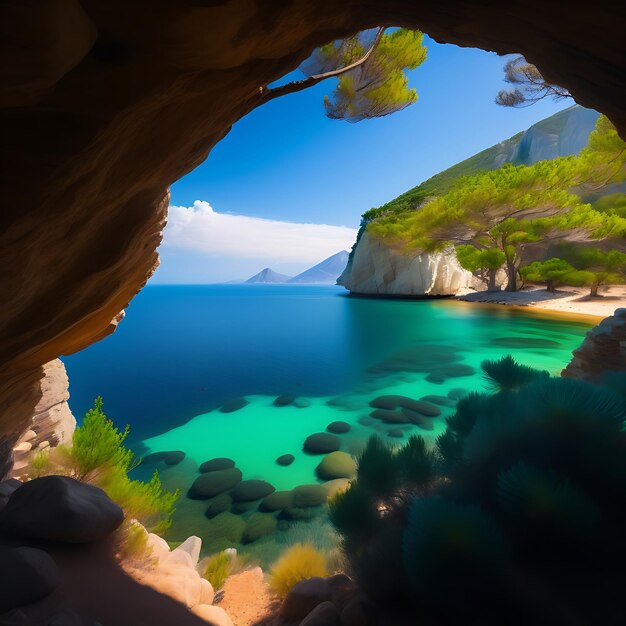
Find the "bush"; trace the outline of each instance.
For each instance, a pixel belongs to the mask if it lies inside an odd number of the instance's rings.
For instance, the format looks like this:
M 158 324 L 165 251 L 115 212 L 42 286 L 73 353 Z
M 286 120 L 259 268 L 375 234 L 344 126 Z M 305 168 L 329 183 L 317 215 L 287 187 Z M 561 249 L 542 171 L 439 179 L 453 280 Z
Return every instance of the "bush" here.
M 83 424 L 74 431 L 73 446 L 61 446 L 35 456 L 29 468 L 30 477 L 54 474 L 66 475 L 102 488 L 110 498 L 122 507 L 128 520 L 135 519 L 152 531 L 162 534 L 171 524 L 171 519 L 179 492 L 169 492 L 163 489 L 159 476 L 156 471 L 149 482 L 131 480 L 127 473 L 136 466 L 132 451 L 122 445 L 130 432 L 128 425 L 123 431 L 119 431 L 103 412 L 103 401 L 99 396 L 94 403 L 94 407 L 87 412 Z
M 577 380 L 556 378 L 518 366 L 511 358 L 487 365 L 497 391 L 491 394 L 472 394 L 459 402 L 456 414 L 449 418 L 447 432 L 439 438 L 434 453 L 417 440 L 392 456 L 393 477 L 384 479 L 392 488 L 385 494 L 370 490 L 358 482 L 331 503 L 331 518 L 342 538 L 351 573 L 372 601 L 403 607 L 408 615 L 418 611 L 424 624 L 480 623 L 488 626 L 506 623 L 524 624 L 619 623 L 623 612 L 622 587 L 626 542 L 622 534 L 626 519 L 623 496 L 626 491 L 626 413 L 622 376 L 606 376 L 606 385 L 595 385 Z M 362 457 L 361 464 L 375 457 Z
M 134 522 L 129 522 L 123 526 L 123 536 L 120 542 L 119 555 L 125 562 L 138 563 L 143 563 L 149 559 L 152 553 L 151 549 L 148 545 L 148 534 L 145 528 L 141 524 Z
M 244 564 L 238 556 L 235 550 L 228 549 L 210 556 L 203 560 L 199 565 L 199 570 L 202 576 L 211 583 L 212 587 L 216 592 L 222 589 L 226 581 L 230 576 L 244 568 Z
M 310 578 L 328 576 L 327 564 L 325 555 L 309 544 L 296 544 L 286 550 L 276 562 L 271 566 L 269 578 L 269 585 L 280 598 L 284 598 L 296 583 Z

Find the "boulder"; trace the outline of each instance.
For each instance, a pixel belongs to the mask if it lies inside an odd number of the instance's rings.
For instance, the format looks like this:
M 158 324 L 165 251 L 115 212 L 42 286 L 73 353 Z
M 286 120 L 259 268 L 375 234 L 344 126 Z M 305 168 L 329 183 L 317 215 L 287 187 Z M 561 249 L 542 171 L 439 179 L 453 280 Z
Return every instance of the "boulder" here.
M 358 595 L 348 602 L 341 612 L 341 622 L 342 626 L 375 626 L 377 623 L 375 608 L 364 596 Z
M 206 604 L 200 604 L 193 609 L 193 613 L 200 618 L 205 621 L 211 626 L 234 626 L 232 621 L 224 609 L 218 606 Z
M 303 446 L 305 451 L 314 454 L 324 454 L 339 450 L 341 443 L 340 439 L 335 435 L 328 433 L 315 433 L 306 438 Z
M 5 507 L 0 513 L 0 528 L 7 532 L 21 537 L 71 543 L 86 543 L 101 539 L 119 527 L 125 517 L 122 509 L 110 499 L 102 489 L 82 483 L 69 477 L 57 476 L 46 476 L 29 481 L 12 493 Z
M 231 508 L 231 512 L 237 515 L 243 515 L 248 512 L 254 510 L 256 507 L 256 503 L 253 501 L 244 501 L 242 502 L 233 502 Z
M 387 432 L 388 437 L 395 438 L 403 438 L 404 436 L 404 432 L 400 429 L 392 429 Z
M 441 410 L 436 406 L 429 402 L 425 402 L 422 400 L 416 400 L 400 395 L 384 395 L 376 398 L 369 403 L 371 407 L 376 409 L 391 410 L 398 408 L 406 408 L 430 417 L 435 417 L 441 414 Z M 460 366 L 452 365 L 450 369 Z
M 311 406 L 311 401 L 305 398 L 296 398 L 293 403 L 294 406 L 298 408 L 306 408 L 310 406 Z
M 339 611 L 333 603 L 329 601 L 325 601 L 318 605 L 300 622 L 300 626 L 341 626 L 341 620 Z
M 296 583 L 289 592 L 282 605 L 279 611 L 279 615 L 286 621 L 296 621 L 301 620 L 305 617 L 316 607 L 321 604 L 330 600 L 332 591 L 324 578 L 318 577 L 314 577 Z
M 422 413 L 416 412 L 405 408 L 401 410 L 407 418 L 407 420 L 424 430 L 433 430 L 433 426 L 432 419 L 423 415 Z
M 275 491 L 263 499 L 259 506 L 259 510 L 263 512 L 276 512 L 292 506 L 294 497 L 292 491 Z
M 0 510 L 2 510 L 8 501 L 9 498 L 14 491 L 22 485 L 22 482 L 16 479 L 9 479 L 0 483 Z
M 327 493 L 323 485 L 315 484 L 310 484 L 308 485 L 302 485 L 298 486 L 292 491 L 293 495 L 294 506 L 303 508 L 323 505 L 326 501 L 327 497 Z
M 247 405 L 248 401 L 242 397 L 238 397 L 229 400 L 223 403 L 223 404 L 219 409 L 220 412 L 225 413 L 230 413 L 239 410 Z
M 188 553 L 191 558 L 192 565 L 195 567 L 199 560 L 202 544 L 202 540 L 196 536 L 190 536 L 172 551 L 172 555 L 178 552 Z
M 6 548 L 2 547 L 0 551 L 0 613 L 37 601 L 47 596 L 56 588 L 60 581 L 59 572 L 55 562 L 47 552 L 39 549 L 28 547 L 16 547 Z
M 410 420 L 406 417 L 402 411 L 387 409 L 376 409 L 370 413 L 370 417 L 384 422 L 390 424 L 401 424 L 408 423 Z
M 341 421 L 335 421 L 327 425 L 326 430 L 331 433 L 336 434 L 345 434 L 351 430 L 351 426 L 347 422 Z
M 205 511 L 205 516 L 210 519 L 214 518 L 221 513 L 230 510 L 232 505 L 232 499 L 229 494 L 224 493 L 215 497 L 208 501 L 206 510 Z
M 336 451 L 325 456 L 316 469 L 316 473 L 319 478 L 323 480 L 331 480 L 339 478 L 352 478 L 356 473 L 357 466 L 355 461 L 352 456 L 344 452 Z
M 231 496 L 234 502 L 249 502 L 259 500 L 267 496 L 275 491 L 275 487 L 263 480 L 244 480 L 236 485 L 232 491 Z
M 242 539 L 243 543 L 251 543 L 264 536 L 274 533 L 277 529 L 277 522 L 274 516 L 270 514 L 260 513 L 254 513 L 248 520 L 244 530 Z
M 320 506 L 310 507 L 297 507 L 293 506 L 284 509 L 280 512 L 279 517 L 280 520 L 285 520 L 290 522 L 305 521 L 310 521 L 322 512 L 322 508 Z
M 212 539 L 223 538 L 232 544 L 241 542 L 246 523 L 241 517 L 230 512 L 226 511 L 218 515 L 210 521 L 206 535 Z
M 294 455 L 290 454 L 286 454 L 279 456 L 276 460 L 276 464 L 283 466 L 287 466 L 291 465 L 294 461 L 295 459 Z
M 277 407 L 282 407 L 292 405 L 296 399 L 294 396 L 285 394 L 279 396 L 273 401 L 273 405 Z
M 235 467 L 235 463 L 232 459 L 226 458 L 215 458 L 204 462 L 200 465 L 199 470 L 201 473 L 205 473 L 213 471 L 230 469 Z
M 217 470 L 205 473 L 196 478 L 187 493 L 187 497 L 191 499 L 209 499 L 225 492 L 231 489 L 241 481 L 242 477 L 241 471 L 237 468 L 231 468 L 224 470 Z
M 158 462 L 162 462 L 170 466 L 176 465 L 183 461 L 186 456 L 185 452 L 181 451 L 162 451 L 156 452 L 147 455 L 141 459 L 141 465 L 144 465 Z
M 332 496 L 339 492 L 345 491 L 350 485 L 350 480 L 343 478 L 338 479 L 330 480 L 324 483 L 323 486 L 326 492 L 327 498 Z
M 358 592 L 358 590 L 355 584 L 350 577 L 340 572 L 325 579 L 331 590 L 331 600 L 334 605 L 341 608 L 351 601 Z

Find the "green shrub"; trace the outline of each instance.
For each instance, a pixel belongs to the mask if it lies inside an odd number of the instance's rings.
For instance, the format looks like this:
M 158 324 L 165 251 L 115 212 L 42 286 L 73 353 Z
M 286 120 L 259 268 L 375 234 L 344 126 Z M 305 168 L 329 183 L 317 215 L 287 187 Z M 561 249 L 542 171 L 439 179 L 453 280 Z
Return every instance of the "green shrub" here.
M 215 591 L 222 589 L 228 577 L 234 572 L 235 566 L 233 555 L 227 551 L 222 551 L 209 557 L 201 565 L 201 572 L 203 577 L 210 582 Z
M 286 550 L 270 568 L 269 585 L 280 598 L 285 598 L 295 583 L 314 577 L 324 577 L 328 575 L 326 556 L 309 544 L 295 544 Z

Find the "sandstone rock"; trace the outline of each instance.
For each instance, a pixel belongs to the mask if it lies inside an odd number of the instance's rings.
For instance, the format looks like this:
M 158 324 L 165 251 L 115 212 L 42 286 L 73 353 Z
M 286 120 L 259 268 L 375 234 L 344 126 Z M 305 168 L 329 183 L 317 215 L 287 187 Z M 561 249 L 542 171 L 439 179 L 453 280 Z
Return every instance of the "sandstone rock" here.
M 190 536 L 172 551 L 172 555 L 181 552 L 187 553 L 191 558 L 192 566 L 195 567 L 199 560 L 202 544 L 202 540 L 196 536 Z
M 295 621 L 303 619 L 306 616 L 317 606 L 330 600 L 331 596 L 331 589 L 324 578 L 314 577 L 302 581 L 293 586 L 284 601 L 279 611 L 280 616 L 287 621 Z
M 335 435 L 328 433 L 316 433 L 306 438 L 303 446 L 305 451 L 314 454 L 320 454 L 329 453 L 340 449 L 341 443 L 340 439 Z
M 300 626 L 340 626 L 341 623 L 339 610 L 337 608 L 332 602 L 327 601 L 318 605 L 304 618 L 300 624 Z
M 343 434 L 348 432 L 351 430 L 351 426 L 347 422 L 341 421 L 334 421 L 327 426 L 326 430 L 331 433 L 336 434 Z
M 331 480 L 339 478 L 352 478 L 356 473 L 357 466 L 355 461 L 352 456 L 344 452 L 336 451 L 325 456 L 316 469 L 316 473 L 321 480 Z
M 275 488 L 268 482 L 261 480 L 244 480 L 235 486 L 231 493 L 231 496 L 234 502 L 249 502 L 259 500 L 267 496 L 275 491 Z
M 225 470 L 230 469 L 235 467 L 235 463 L 232 459 L 226 458 L 215 458 L 204 462 L 200 465 L 199 470 L 202 474 L 203 473 L 220 470 Z
M 120 507 L 109 499 L 104 491 L 94 486 L 85 484 L 68 477 L 48 476 L 35 479 L 24 484 L 11 495 L 5 507 L 0 514 L 0 527 L 6 532 L 22 537 L 72 543 L 83 543 L 95 541 L 109 534 L 123 522 L 124 514 Z
M 225 492 L 231 489 L 241 481 L 242 477 L 241 471 L 237 468 L 232 468 L 224 470 L 218 470 L 205 473 L 196 478 L 187 493 L 187 497 L 191 499 L 209 499 Z
M 233 622 L 222 607 L 205 604 L 200 604 L 193 611 L 195 615 L 206 621 L 211 626 L 233 626 Z
M 277 465 L 286 466 L 290 465 L 294 462 L 295 458 L 294 455 L 290 454 L 286 454 L 279 456 L 276 460 Z
M 59 585 L 59 571 L 54 561 L 50 555 L 42 550 L 29 547 L 22 547 L 10 548 L 0 547 L 0 613 L 40 600 L 50 594 Z

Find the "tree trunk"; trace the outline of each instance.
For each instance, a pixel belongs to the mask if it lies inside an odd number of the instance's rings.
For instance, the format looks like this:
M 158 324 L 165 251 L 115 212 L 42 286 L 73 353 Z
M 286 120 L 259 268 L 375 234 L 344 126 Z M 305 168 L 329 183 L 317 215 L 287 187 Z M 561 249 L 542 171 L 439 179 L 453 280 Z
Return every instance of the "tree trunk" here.
M 546 284 L 546 289 L 550 292 L 554 293 L 555 291 L 555 286 L 554 281 L 548 280 Z
M 506 290 L 513 292 L 517 291 L 517 269 L 514 263 L 507 261 L 507 272 L 508 278 Z
M 588 294 L 592 297 L 597 297 L 598 295 L 599 284 L 597 283 L 593 283 L 590 287 L 590 294 Z
M 492 270 L 488 272 L 488 291 L 495 291 L 496 289 L 496 274 L 497 270 Z

